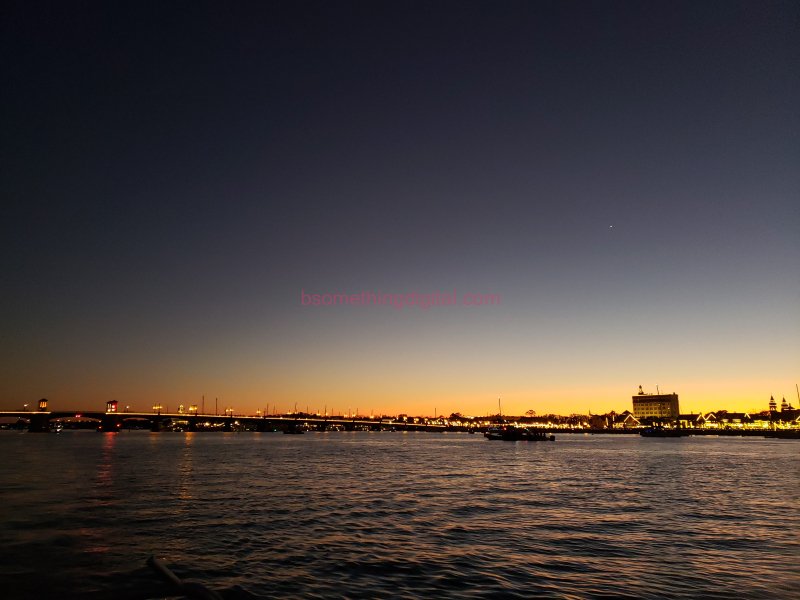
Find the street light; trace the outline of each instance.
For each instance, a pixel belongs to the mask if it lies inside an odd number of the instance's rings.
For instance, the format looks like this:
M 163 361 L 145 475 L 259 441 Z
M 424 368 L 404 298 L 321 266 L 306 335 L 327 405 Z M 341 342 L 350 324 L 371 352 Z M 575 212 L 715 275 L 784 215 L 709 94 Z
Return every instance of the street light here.
M 153 411 L 158 413 L 160 415 L 162 407 L 160 404 L 156 404 L 152 406 L 153 410 Z

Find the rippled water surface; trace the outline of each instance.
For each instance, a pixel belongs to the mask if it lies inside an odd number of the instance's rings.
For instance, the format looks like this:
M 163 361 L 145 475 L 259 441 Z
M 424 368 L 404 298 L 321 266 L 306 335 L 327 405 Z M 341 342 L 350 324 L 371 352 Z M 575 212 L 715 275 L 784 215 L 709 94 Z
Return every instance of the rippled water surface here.
M 0 432 L 0 593 L 6 598 L 86 597 L 143 599 L 168 595 L 170 591 L 144 562 L 151 553 L 161 557 L 182 578 L 203 583 L 230 598 L 490 598 L 679 597 L 800 598 L 800 442 L 753 438 L 644 439 L 637 436 L 560 435 L 556 442 L 489 442 L 479 435 L 418 433 L 313 433 L 297 436 L 263 433 L 123 433 L 65 432 L 59 435 Z

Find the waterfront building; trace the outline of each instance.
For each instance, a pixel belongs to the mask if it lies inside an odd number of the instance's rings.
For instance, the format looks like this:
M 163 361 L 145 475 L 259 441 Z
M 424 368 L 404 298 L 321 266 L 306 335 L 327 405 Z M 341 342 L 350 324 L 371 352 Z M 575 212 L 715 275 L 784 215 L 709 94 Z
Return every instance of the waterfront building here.
M 674 393 L 670 394 L 648 394 L 644 393 L 640 385 L 638 394 L 632 397 L 633 407 L 633 416 L 640 420 L 644 418 L 676 419 L 680 416 L 678 395 Z
M 621 428 L 625 429 L 637 427 L 641 427 L 641 423 L 630 411 L 626 411 L 614 417 L 613 426 L 615 428 Z
M 604 415 L 589 415 L 589 426 L 594 429 L 604 429 L 610 427 L 616 415 L 612 410 L 612 413 Z
M 702 428 L 706 426 L 707 420 L 701 413 L 696 414 L 690 413 L 688 414 L 683 414 L 679 415 L 678 420 L 679 426 L 685 428 Z
M 717 419 L 719 428 L 734 428 L 739 429 L 744 428 L 753 421 L 752 417 L 747 413 L 741 412 L 730 412 L 723 410 L 715 412 Z
M 800 418 L 800 410 L 792 406 L 783 396 L 779 411 L 777 408 L 777 403 L 772 396 L 769 404 L 770 408 L 770 412 L 773 422 L 784 424 L 796 424 Z
M 759 413 L 750 415 L 751 420 L 749 424 L 749 428 L 762 429 L 769 429 L 773 422 L 771 411 L 766 410 Z
M 794 422 L 797 423 L 800 418 L 800 409 L 794 408 L 790 403 L 785 410 L 780 411 L 780 420 L 786 423 Z

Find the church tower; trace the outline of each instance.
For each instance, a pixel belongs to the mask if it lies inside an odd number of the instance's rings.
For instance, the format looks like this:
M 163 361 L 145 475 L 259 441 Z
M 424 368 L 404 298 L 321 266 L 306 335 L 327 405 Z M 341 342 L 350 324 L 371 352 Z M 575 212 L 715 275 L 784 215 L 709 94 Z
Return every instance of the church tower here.
M 775 412 L 777 410 L 777 406 L 776 401 L 775 401 L 773 396 L 770 397 L 769 405 L 769 409 L 771 412 Z

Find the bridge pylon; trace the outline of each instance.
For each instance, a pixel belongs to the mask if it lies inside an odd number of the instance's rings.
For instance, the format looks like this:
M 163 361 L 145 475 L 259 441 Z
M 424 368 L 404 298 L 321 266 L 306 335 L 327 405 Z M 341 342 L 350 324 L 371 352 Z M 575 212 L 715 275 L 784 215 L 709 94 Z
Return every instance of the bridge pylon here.
M 99 431 L 109 433 L 116 433 L 120 431 L 122 427 L 122 419 L 116 414 L 110 413 L 103 415 L 99 429 Z
M 50 416 L 49 413 L 40 412 L 30 413 L 29 427 L 28 425 L 28 432 L 33 433 L 45 433 L 49 432 L 49 420 Z

